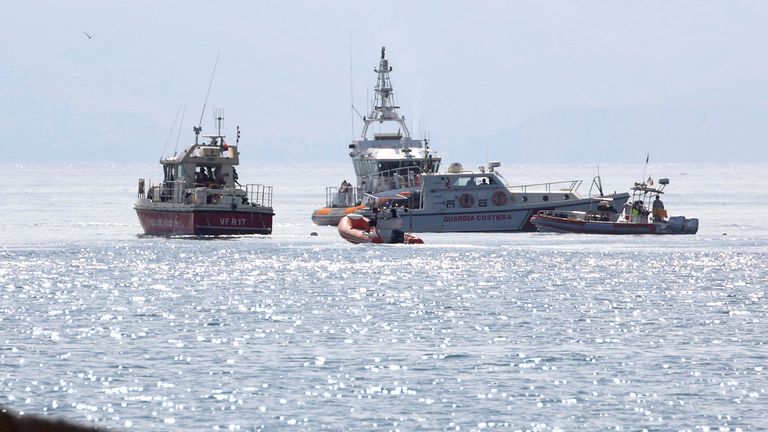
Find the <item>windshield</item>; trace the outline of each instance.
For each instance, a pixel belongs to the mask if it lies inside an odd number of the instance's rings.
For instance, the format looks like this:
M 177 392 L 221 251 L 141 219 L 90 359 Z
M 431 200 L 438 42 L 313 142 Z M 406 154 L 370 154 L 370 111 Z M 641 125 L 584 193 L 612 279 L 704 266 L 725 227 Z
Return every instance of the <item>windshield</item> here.
M 499 173 L 498 172 L 494 172 L 491 174 L 489 174 L 489 177 L 496 177 L 496 179 L 497 183 L 506 186 L 510 185 L 509 184 L 505 178 Z

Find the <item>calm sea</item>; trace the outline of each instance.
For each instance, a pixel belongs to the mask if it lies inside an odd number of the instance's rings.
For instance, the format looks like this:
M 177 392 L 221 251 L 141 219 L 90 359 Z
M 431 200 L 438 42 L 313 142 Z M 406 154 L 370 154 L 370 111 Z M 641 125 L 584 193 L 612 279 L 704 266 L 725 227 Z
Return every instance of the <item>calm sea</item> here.
M 117 430 L 468 430 L 495 429 L 529 431 L 610 430 L 697 430 L 743 431 L 768 429 L 768 280 L 767 165 L 665 165 L 600 167 L 606 191 L 622 191 L 648 175 L 671 179 L 664 202 L 670 214 L 700 218 L 697 236 L 585 236 L 561 234 L 423 234 L 426 245 L 352 245 L 342 240 L 333 228 L 312 226 L 309 214 L 324 202 L 324 187 L 353 179 L 349 165 L 242 167 L 241 181 L 275 185 L 276 222 L 272 236 L 207 239 L 144 238 L 132 207 L 138 177 L 159 179 L 159 165 L 2 166 L 6 179 L 0 190 L 0 405 L 31 414 L 46 414 Z M 513 184 L 582 178 L 586 194 L 595 166 L 505 166 L 500 171 Z

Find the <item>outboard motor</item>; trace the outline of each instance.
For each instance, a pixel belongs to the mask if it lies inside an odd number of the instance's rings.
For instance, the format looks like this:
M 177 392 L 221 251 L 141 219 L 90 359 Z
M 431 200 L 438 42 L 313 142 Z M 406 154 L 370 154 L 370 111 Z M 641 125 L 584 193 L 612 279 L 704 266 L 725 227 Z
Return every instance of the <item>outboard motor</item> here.
M 688 219 L 682 216 L 674 216 L 669 218 L 668 225 L 672 233 L 679 234 L 696 234 L 698 230 L 698 219 L 694 218 Z
M 404 243 L 405 241 L 405 236 L 404 232 L 398 229 L 396 229 L 391 231 L 391 235 L 389 240 L 388 238 L 388 243 Z
M 698 230 L 698 219 L 696 218 L 692 218 L 690 219 L 685 219 L 684 226 L 684 233 L 687 234 L 696 234 Z
M 397 210 L 393 208 L 389 210 L 382 212 L 382 216 L 378 220 L 378 230 L 379 234 L 386 243 L 403 243 L 404 239 L 404 234 L 402 230 L 402 220 L 397 215 Z

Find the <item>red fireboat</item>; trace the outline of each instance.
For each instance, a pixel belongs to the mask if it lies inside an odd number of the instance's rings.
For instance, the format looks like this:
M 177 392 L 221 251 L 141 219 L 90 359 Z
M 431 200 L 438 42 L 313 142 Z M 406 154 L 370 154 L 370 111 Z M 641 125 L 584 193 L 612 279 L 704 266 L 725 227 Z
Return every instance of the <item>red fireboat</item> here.
M 223 119 L 220 115 L 217 119 L 219 134 L 202 136 L 208 143 L 199 143 L 201 127 L 194 127 L 196 142 L 179 154 L 161 160 L 164 176 L 162 182 L 157 185 L 140 178 L 138 184 L 138 198 L 134 206 L 145 234 L 150 235 L 232 235 L 271 234 L 274 212 L 272 206 L 272 186 L 257 184 L 240 185 L 236 168 L 239 163 L 239 153 L 238 148 L 240 133 L 238 126 L 236 145 L 229 145 L 221 133 L 221 123 Z

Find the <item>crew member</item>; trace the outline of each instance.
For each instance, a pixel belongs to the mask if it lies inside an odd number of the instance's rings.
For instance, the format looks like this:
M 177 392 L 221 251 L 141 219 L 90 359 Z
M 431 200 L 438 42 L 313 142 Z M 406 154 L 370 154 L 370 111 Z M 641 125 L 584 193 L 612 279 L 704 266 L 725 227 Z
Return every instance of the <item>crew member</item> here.
M 664 221 L 664 205 L 660 198 L 657 194 L 653 202 L 652 206 L 653 218 L 655 222 L 660 222 Z

